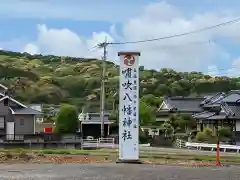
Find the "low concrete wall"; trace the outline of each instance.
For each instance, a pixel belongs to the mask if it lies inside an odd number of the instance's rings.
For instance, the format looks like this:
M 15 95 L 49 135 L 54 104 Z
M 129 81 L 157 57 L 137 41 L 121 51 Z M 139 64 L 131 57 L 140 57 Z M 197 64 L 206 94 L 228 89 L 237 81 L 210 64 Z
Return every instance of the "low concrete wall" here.
M 0 144 L 0 148 L 6 148 L 4 149 L 13 148 L 24 148 L 41 149 L 66 149 L 64 148 L 71 149 L 80 149 L 81 147 L 81 143 L 71 143 L 53 142 L 20 142 L 1 142 Z

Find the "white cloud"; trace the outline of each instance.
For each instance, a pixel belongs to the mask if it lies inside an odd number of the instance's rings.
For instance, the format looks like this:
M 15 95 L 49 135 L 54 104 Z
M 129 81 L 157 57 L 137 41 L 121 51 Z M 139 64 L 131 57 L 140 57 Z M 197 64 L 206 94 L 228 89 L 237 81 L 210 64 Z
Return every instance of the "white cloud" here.
M 24 48 L 24 52 L 26 52 L 32 55 L 37 54 L 39 54 L 39 50 L 37 46 L 33 44 L 29 44 L 31 43 L 27 44 Z
M 40 53 L 62 55 L 87 57 L 91 56 L 100 58 L 102 50 L 88 51 L 98 43 L 103 41 L 107 35 L 109 41 L 119 40 L 124 41 L 131 41 L 154 38 L 187 32 L 229 20 L 235 17 L 228 12 L 228 13 L 215 12 L 202 14 L 197 14 L 191 18 L 186 17 L 182 14 L 181 10 L 176 8 L 165 2 L 161 2 L 148 5 L 138 17 L 131 18 L 123 24 L 122 33 L 121 37 L 117 34 L 114 26 L 110 27 L 109 33 L 107 32 L 96 32 L 89 38 L 80 36 L 68 29 L 53 29 L 49 28 L 45 25 L 38 25 L 38 39 L 34 42 L 30 42 L 27 47 L 32 47 L 29 49 L 39 50 Z M 183 71 L 200 70 L 206 69 L 213 64 L 215 64 L 214 59 L 218 56 L 220 60 L 230 56 L 228 53 L 218 42 L 204 43 L 210 39 L 216 39 L 219 37 L 230 37 L 237 36 L 240 29 L 240 24 L 235 24 L 213 30 L 181 37 L 146 43 L 130 44 L 120 46 L 118 45 L 109 48 L 109 59 L 117 60 L 116 52 L 119 50 L 140 51 L 142 54 L 140 63 L 148 68 L 161 69 L 159 68 L 168 67 Z
M 213 76 L 217 76 L 219 73 L 218 67 L 215 65 L 210 65 L 206 68 L 208 68 L 208 75 Z
M 227 75 L 233 77 L 240 76 L 240 57 L 237 58 L 232 61 L 232 68 L 228 69 L 227 71 Z
M 104 32 L 97 33 L 93 33 L 92 37 L 90 39 L 82 38 L 75 33 L 71 31 L 68 29 L 56 29 L 48 28 L 46 25 L 42 24 L 44 25 L 39 25 L 37 26 L 38 32 L 38 36 L 36 40 L 36 41 L 28 43 L 24 48 L 23 52 L 28 52 L 32 54 L 40 53 L 45 54 L 52 54 L 62 56 L 86 57 L 94 57 L 98 58 L 100 57 L 100 53 L 95 48 L 95 51 L 91 51 L 91 48 L 95 46 L 99 43 L 102 42 L 107 36 L 107 39 L 112 40 L 112 37 L 108 34 Z

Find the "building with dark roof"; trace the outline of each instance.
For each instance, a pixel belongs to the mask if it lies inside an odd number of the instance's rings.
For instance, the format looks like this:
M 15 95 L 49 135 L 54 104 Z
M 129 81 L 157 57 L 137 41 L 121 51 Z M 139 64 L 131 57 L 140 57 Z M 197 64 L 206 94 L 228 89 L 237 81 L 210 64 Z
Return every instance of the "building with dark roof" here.
M 35 134 L 35 130 L 36 122 L 35 116 L 41 114 L 41 112 L 35 110 L 25 105 L 20 102 L 9 96 L 7 89 L 5 86 L 0 85 L 0 135 L 7 135 L 8 140 L 9 139 L 14 139 L 16 135 L 17 136 L 25 135 L 30 134 Z
M 166 97 L 164 98 L 162 103 L 158 109 L 157 112 L 157 116 L 156 121 L 164 121 L 168 119 L 169 115 L 177 113 L 177 114 L 188 115 L 193 115 L 191 114 L 202 112 L 202 108 L 200 106 L 201 102 L 202 102 L 206 99 L 203 97 L 188 97 L 179 96 L 175 97 Z
M 89 136 L 91 136 L 95 138 L 99 138 L 101 135 L 101 123 L 100 113 L 94 112 L 81 112 L 78 117 L 80 124 L 80 129 L 82 133 L 82 137 L 85 138 L 86 138 Z M 109 119 L 109 115 L 111 115 L 107 112 L 105 112 L 104 115 L 104 132 L 105 136 L 108 136 L 110 133 L 110 126 L 112 123 Z
M 240 141 L 240 91 L 239 90 L 235 91 L 231 91 L 228 93 L 219 93 L 212 97 L 208 99 L 205 99 L 201 104 L 201 106 L 203 110 L 203 112 L 193 114 L 193 118 L 197 120 L 197 127 L 199 131 L 201 131 L 205 128 L 207 127 L 212 129 L 214 134 L 216 134 L 217 130 L 221 127 L 225 126 L 230 127 L 233 132 L 236 141 Z

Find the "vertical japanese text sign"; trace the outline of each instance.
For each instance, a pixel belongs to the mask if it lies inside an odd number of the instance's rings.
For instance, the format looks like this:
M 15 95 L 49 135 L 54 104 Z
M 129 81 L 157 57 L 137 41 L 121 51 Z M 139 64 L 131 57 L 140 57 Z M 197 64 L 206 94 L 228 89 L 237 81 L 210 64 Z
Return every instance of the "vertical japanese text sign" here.
M 119 98 L 119 160 L 139 160 L 139 60 L 140 52 L 119 52 L 117 56 L 120 56 L 120 75 Z

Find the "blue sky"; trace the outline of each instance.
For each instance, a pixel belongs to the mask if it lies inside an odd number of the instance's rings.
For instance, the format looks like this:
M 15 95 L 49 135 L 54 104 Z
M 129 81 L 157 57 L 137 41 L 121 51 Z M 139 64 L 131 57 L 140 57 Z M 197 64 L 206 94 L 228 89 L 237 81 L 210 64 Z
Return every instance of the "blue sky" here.
M 240 1 L 234 0 L 229 1 L 225 0 L 203 0 L 199 1 L 185 0 L 168 0 L 164 1 L 158 0 L 122 0 L 118 1 L 106 0 L 68 0 L 9 0 L 1 3 L 0 10 L 0 48 L 8 50 L 19 51 L 25 51 L 31 53 L 37 53 L 101 58 L 101 51 L 92 49 L 97 43 L 101 42 L 107 37 L 109 41 L 123 41 L 148 39 L 186 32 L 223 22 L 240 17 Z M 141 64 L 149 68 L 159 69 L 164 67 L 171 68 L 181 71 L 199 71 L 208 72 L 213 75 L 240 75 L 237 71 L 240 69 L 240 55 L 239 50 L 240 37 L 239 33 L 240 27 L 240 22 L 235 24 L 220 28 L 212 31 L 184 37 L 163 41 L 142 44 L 118 46 L 110 47 L 108 57 L 113 61 L 117 62 L 116 52 L 120 50 L 136 50 L 142 52 L 141 60 Z M 210 40 L 213 43 L 205 43 Z

